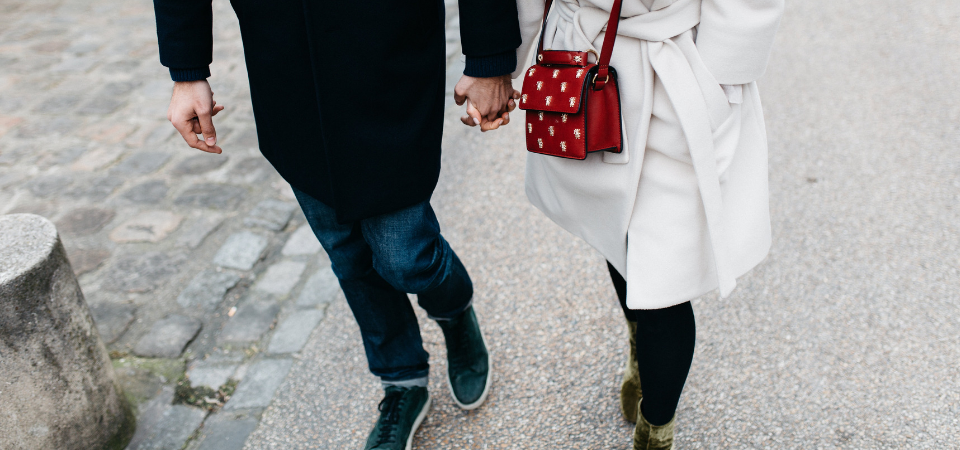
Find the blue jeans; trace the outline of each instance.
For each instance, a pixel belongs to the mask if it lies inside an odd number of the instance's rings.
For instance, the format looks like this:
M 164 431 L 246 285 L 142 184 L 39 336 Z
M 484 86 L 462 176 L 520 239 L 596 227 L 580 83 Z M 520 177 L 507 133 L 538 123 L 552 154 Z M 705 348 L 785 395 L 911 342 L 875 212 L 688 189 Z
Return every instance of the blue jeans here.
M 423 347 L 418 322 L 407 293 L 417 294 L 419 304 L 433 320 L 450 320 L 469 308 L 473 293 L 472 283 L 466 269 L 440 233 L 439 223 L 428 201 L 393 212 L 346 224 L 339 224 L 333 209 L 299 190 L 293 189 L 309 224 L 329 256 L 335 274 L 359 326 L 370 371 L 385 383 L 425 385 L 429 370 L 428 354 Z

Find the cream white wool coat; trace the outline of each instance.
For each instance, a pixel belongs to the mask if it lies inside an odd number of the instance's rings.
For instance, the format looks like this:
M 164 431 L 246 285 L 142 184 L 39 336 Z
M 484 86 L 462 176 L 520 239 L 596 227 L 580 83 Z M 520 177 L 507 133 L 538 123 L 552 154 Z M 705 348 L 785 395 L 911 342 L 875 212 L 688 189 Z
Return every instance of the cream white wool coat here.
M 594 246 L 628 281 L 627 305 L 632 309 L 657 309 L 679 304 L 719 288 L 723 297 L 735 288 L 736 279 L 766 258 L 771 242 L 768 196 L 767 139 L 756 79 L 763 74 L 783 9 L 783 0 L 623 0 L 618 36 L 610 63 L 618 72 L 626 148 L 621 154 L 596 153 L 582 162 L 529 153 L 526 172 L 526 192 L 531 202 L 559 225 Z M 555 0 L 546 25 L 544 49 L 599 51 L 613 0 Z M 523 62 L 514 76 L 522 75 L 537 48 L 544 0 L 518 0 L 523 45 L 518 49 L 518 60 Z

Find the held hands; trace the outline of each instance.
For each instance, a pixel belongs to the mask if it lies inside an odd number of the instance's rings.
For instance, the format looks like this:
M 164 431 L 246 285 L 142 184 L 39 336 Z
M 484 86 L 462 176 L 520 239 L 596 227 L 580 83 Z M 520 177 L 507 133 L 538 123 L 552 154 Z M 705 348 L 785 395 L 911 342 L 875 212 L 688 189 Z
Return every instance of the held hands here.
M 464 75 L 457 84 L 454 91 L 456 104 L 460 105 L 467 104 L 467 115 L 461 117 L 461 121 L 466 125 L 473 127 L 480 124 L 481 131 L 493 130 L 509 123 L 509 113 L 516 108 L 516 101 L 520 96 L 520 92 L 512 88 L 510 75 L 486 78 L 477 78 Z
M 167 117 L 189 146 L 205 152 L 220 154 L 222 150 L 217 144 L 216 132 L 211 118 L 224 109 L 224 106 L 217 105 L 210 87 L 206 80 L 179 82 L 175 83 Z M 203 140 L 198 139 L 197 134 L 202 134 Z

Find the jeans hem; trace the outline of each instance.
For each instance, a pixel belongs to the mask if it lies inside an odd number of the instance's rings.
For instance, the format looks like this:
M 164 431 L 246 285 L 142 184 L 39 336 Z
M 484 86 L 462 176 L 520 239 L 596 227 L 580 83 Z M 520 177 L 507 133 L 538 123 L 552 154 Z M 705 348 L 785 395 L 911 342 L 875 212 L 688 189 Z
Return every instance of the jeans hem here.
M 435 316 L 428 313 L 427 317 L 432 320 L 437 321 L 448 321 L 452 320 L 460 315 L 469 309 L 472 305 L 473 299 L 471 298 L 466 305 L 458 309 L 451 313 L 443 314 L 443 317 L 439 316 Z
M 382 387 L 386 388 L 392 386 L 407 388 L 412 387 L 422 387 L 427 388 L 429 379 L 428 375 L 423 377 L 421 377 L 405 380 L 395 381 L 391 381 L 381 380 Z

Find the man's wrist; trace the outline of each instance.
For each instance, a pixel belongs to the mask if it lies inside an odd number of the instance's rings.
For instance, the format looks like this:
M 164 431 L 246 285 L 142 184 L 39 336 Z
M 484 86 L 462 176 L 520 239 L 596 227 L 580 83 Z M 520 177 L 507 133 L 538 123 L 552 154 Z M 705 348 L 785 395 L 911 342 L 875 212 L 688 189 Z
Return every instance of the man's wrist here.
M 208 79 L 211 75 L 209 66 L 198 68 L 171 68 L 169 69 L 172 80 L 176 82 L 198 81 Z
M 512 50 L 507 52 L 486 56 L 466 56 L 464 75 L 477 78 L 482 78 L 495 77 L 509 74 L 516 70 L 517 62 L 516 52 Z

